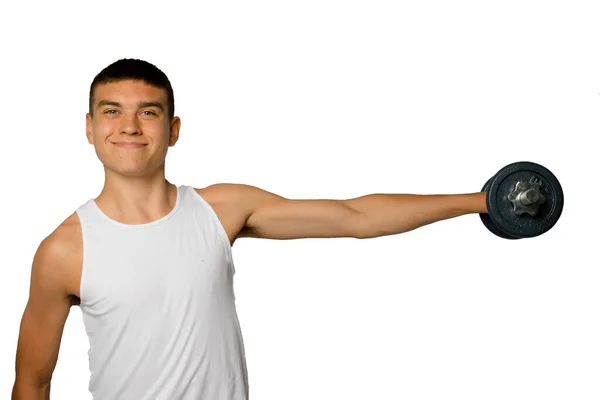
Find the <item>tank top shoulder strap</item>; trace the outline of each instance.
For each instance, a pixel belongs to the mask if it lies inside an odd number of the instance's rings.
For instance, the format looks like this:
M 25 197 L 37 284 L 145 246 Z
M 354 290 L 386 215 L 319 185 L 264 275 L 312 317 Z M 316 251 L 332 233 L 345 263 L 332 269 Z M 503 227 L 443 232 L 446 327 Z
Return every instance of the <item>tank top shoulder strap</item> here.
M 219 235 L 222 241 L 224 242 L 229 258 L 232 259 L 232 248 L 230 239 L 220 219 L 211 204 L 194 189 L 194 187 L 187 185 L 182 185 L 183 192 L 182 201 L 185 200 L 185 207 L 196 207 L 200 206 L 200 211 L 210 220 L 211 220 L 217 235 Z M 232 268 L 235 274 L 235 267 Z
M 92 224 L 96 225 L 96 224 L 104 221 L 98 213 L 94 203 L 93 202 L 93 198 L 91 198 L 85 202 L 78 207 L 75 211 L 79 217 L 81 225 L 88 224 L 86 225 Z

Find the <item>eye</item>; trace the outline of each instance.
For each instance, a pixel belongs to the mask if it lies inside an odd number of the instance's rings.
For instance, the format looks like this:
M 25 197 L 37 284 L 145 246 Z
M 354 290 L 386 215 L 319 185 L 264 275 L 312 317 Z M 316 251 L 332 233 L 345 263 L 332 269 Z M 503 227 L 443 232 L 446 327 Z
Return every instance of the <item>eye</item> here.
M 107 109 L 109 110 L 105 110 L 104 113 L 107 114 L 116 114 L 117 112 L 117 110 L 111 109 Z
M 153 113 L 155 112 L 148 110 L 146 110 L 141 113 L 144 115 L 156 115 L 156 113 Z

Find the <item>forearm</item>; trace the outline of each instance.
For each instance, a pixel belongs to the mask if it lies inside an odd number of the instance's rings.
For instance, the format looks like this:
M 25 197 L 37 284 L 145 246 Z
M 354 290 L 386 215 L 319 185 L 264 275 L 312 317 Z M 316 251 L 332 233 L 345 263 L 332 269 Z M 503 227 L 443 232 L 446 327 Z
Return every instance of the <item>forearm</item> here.
M 19 381 L 16 381 L 13 387 L 12 395 L 11 400 L 50 400 L 50 383 L 43 385 Z
M 372 194 L 348 200 L 348 205 L 359 213 L 359 222 L 357 226 L 357 237 L 368 238 L 407 232 L 431 223 L 467 214 L 478 213 L 487 213 L 486 200 L 486 194 L 482 193 L 443 195 L 386 194 Z

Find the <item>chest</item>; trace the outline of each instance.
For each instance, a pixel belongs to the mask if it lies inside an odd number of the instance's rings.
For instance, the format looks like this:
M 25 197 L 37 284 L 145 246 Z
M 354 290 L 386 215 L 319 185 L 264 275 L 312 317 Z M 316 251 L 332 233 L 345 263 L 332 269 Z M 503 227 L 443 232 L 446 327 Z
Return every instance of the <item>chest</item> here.
M 79 289 L 79 297 L 82 306 L 89 306 L 104 311 L 125 306 L 134 310 L 137 306 L 146 308 L 180 301 L 184 303 L 193 300 L 200 303 L 216 297 L 229 296 L 232 290 L 233 270 L 231 255 L 222 239 L 216 232 L 198 235 L 191 232 L 168 232 L 168 234 L 156 236 L 142 236 L 94 238 L 93 233 L 89 235 L 88 244 L 84 249 L 80 270 Z

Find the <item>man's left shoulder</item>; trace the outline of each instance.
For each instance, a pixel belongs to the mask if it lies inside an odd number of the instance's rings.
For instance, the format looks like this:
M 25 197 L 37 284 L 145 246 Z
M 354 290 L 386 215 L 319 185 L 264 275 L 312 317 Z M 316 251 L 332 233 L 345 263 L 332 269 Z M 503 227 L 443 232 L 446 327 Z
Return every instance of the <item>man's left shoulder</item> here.
M 192 187 L 212 208 L 226 231 L 232 245 L 235 240 L 243 229 L 248 218 L 252 211 L 252 193 L 254 190 L 249 185 L 226 183 L 218 183 L 203 187 Z
M 244 203 L 248 205 L 256 202 L 260 203 L 262 200 L 282 197 L 255 186 L 247 184 L 235 183 L 217 183 L 207 186 L 198 188 L 194 187 L 192 188 L 210 204 L 227 203 Z
M 200 195 L 205 200 L 212 205 L 225 202 L 230 202 L 241 196 L 248 191 L 247 185 L 232 183 L 217 183 L 202 187 L 192 187 L 196 193 Z

